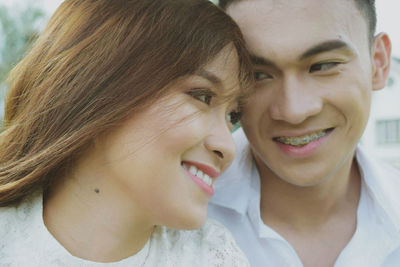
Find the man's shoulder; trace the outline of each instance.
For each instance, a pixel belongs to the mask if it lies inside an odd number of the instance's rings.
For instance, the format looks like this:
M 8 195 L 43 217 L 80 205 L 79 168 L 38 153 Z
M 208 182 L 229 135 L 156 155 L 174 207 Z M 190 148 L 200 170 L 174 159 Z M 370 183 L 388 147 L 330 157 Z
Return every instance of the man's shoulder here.
M 367 183 L 378 184 L 388 189 L 393 189 L 393 186 L 397 186 L 400 185 L 400 170 L 394 167 L 390 164 L 380 159 L 375 158 L 370 152 L 368 152 L 361 148 L 357 148 L 357 159 L 365 178 L 367 181 Z M 400 198 L 400 194 L 395 194 L 395 196 Z
M 400 194 L 398 194 L 398 190 L 400 187 L 400 171 L 386 162 L 376 158 L 370 153 L 359 147 L 357 150 L 357 159 L 363 175 L 365 184 L 371 193 L 375 202 L 383 208 L 396 226 L 396 228 L 400 230 L 400 209 L 397 208 L 400 206 Z
M 388 198 L 391 203 L 396 207 L 400 207 L 400 196 L 399 192 L 400 184 L 400 171 L 387 163 L 383 162 L 377 162 L 377 180 L 378 178 L 382 189 L 382 195 Z M 396 213 L 398 213 L 399 225 L 400 227 L 400 210 Z
M 378 161 L 376 164 L 377 174 L 377 178 L 384 191 L 386 196 L 390 197 L 391 201 L 396 201 L 400 206 L 400 195 L 398 191 L 400 187 L 400 170 L 395 168 L 391 165 L 385 162 Z

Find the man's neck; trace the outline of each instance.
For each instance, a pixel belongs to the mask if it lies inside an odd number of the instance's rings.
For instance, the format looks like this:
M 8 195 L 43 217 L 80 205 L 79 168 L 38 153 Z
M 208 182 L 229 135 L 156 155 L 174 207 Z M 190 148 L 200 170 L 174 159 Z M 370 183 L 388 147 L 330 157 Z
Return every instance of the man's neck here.
M 352 158 L 344 164 L 336 173 L 317 185 L 306 187 L 301 187 L 290 184 L 280 179 L 271 172 L 259 167 L 261 182 L 261 200 L 260 204 L 262 221 L 283 236 L 293 247 L 303 264 L 308 267 L 321 266 L 333 266 L 341 252 L 350 241 L 355 232 L 357 224 L 357 210 L 360 197 L 361 185 L 361 179 L 357 163 Z
M 288 224 L 292 227 L 303 231 L 312 230 L 328 221 L 331 217 L 356 215 L 361 189 L 361 181 L 357 163 L 355 159 L 351 159 L 346 162 L 332 175 L 323 180 L 320 184 L 302 187 L 290 184 L 281 179 L 265 166 L 260 166 L 256 160 L 257 166 L 260 173 L 261 183 L 261 200 L 260 205 L 262 218 L 267 225 L 273 225 L 277 224 L 282 225 Z

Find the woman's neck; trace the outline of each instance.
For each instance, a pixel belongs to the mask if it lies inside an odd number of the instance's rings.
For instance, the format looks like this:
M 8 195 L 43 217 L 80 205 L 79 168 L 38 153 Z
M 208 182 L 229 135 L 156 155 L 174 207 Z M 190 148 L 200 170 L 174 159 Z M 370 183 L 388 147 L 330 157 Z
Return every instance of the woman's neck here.
M 112 262 L 121 260 L 137 253 L 142 249 L 151 236 L 154 226 L 146 220 L 145 213 L 140 211 L 128 198 L 124 201 L 123 195 L 119 189 L 109 185 L 106 178 L 101 176 L 101 172 L 94 173 L 87 163 L 77 168 L 75 172 L 66 176 L 59 182 L 51 187 L 45 195 L 44 199 L 43 218 L 48 231 L 74 256 L 84 259 L 97 262 Z

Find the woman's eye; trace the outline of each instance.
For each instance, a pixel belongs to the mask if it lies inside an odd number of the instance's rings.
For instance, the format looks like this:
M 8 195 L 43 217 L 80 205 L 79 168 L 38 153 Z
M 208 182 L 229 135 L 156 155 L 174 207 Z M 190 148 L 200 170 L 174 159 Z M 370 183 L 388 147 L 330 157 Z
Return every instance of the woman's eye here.
M 227 114 L 227 121 L 228 121 L 233 125 L 238 124 L 242 116 L 242 112 L 238 111 L 233 111 Z
M 313 64 L 310 68 L 310 73 L 321 71 L 328 71 L 340 64 L 342 64 L 339 62 L 327 62 L 323 63 Z
M 254 77 L 255 81 L 259 81 L 267 79 L 271 79 L 273 78 L 272 75 L 269 74 L 261 71 L 254 71 Z
M 188 94 L 194 98 L 208 105 L 210 105 L 213 98 L 216 94 L 212 91 L 208 89 L 193 89 L 187 92 L 187 94 Z
M 202 95 L 195 98 L 197 98 L 197 99 L 207 104 L 208 105 L 210 105 L 211 101 L 213 96 L 209 95 Z

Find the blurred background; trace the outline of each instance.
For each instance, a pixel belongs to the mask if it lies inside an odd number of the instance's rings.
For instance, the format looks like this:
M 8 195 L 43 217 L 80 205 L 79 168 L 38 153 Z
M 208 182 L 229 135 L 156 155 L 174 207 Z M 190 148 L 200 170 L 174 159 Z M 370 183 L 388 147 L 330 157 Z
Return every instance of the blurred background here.
M 384 90 L 374 92 L 370 119 L 361 142 L 364 147 L 381 159 L 400 169 L 400 0 L 376 0 L 377 13 L 378 19 L 377 32 L 383 31 L 388 33 L 392 40 L 393 54 L 390 76 L 387 86 Z M 18 61 L 32 42 L 36 39 L 38 35 L 45 25 L 51 15 L 61 3 L 63 0 L 0 0 L 0 121 L 2 117 L 4 109 L 4 99 L 7 89 L 6 83 L 4 82 L 8 72 Z

